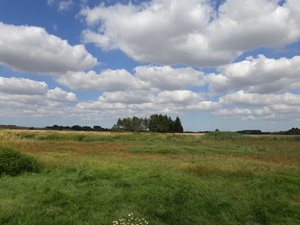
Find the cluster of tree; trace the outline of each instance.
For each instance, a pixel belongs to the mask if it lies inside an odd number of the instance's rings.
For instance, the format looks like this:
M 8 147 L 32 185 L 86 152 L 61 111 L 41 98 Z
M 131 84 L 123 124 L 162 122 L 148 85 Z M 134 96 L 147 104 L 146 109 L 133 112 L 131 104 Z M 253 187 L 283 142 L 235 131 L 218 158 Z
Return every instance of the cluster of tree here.
M 287 135 L 300 135 L 300 129 L 298 128 L 294 128 L 294 127 L 290 129 L 291 130 L 285 131 L 273 132 L 272 134 Z
M 300 129 L 298 128 L 293 128 L 285 132 L 285 134 L 290 135 L 300 135 Z
M 235 133 L 246 134 L 268 134 L 271 132 L 263 132 L 260 130 L 240 130 L 242 131 L 238 131 Z
M 103 127 L 96 125 L 98 126 L 93 126 L 93 128 L 89 126 L 84 126 L 76 125 L 69 127 L 71 126 L 64 126 L 54 125 L 52 126 L 48 126 L 45 128 L 56 130 L 66 130 L 83 131 L 110 131 L 110 129 L 106 128 L 101 128 Z
M 183 132 L 183 128 L 180 120 L 177 116 L 174 122 L 170 117 L 166 116 L 168 115 L 157 114 L 153 114 L 148 118 L 140 118 L 136 117 L 130 118 L 130 117 L 122 119 L 119 118 L 116 124 L 112 127 L 111 131 L 128 131 L 132 132 L 136 131 L 141 132 L 149 131 L 151 132 L 172 133 L 181 133 Z

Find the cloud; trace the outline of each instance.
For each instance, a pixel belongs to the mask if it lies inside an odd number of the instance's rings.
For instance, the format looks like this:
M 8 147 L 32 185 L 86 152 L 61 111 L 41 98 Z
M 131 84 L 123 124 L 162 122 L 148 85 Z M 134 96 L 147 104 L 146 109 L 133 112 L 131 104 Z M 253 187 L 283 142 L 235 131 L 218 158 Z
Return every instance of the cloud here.
M 177 1 L 173 0 L 152 0 L 138 5 L 128 4 L 117 4 L 106 7 L 104 3 L 91 9 L 87 7 L 81 10 L 79 15 L 84 17 L 90 28 L 82 32 L 82 40 L 86 43 L 91 42 L 106 51 L 118 48 L 136 61 L 167 65 L 181 64 L 200 67 L 211 67 L 223 65 L 230 63 L 244 51 L 260 47 L 281 48 L 298 40 L 300 36 L 300 7 L 296 0 L 290 0 L 280 6 L 276 0 L 248 0 L 244 1 L 236 0 L 228 0 L 222 3 L 217 12 L 206 0 Z
M 192 112 L 196 113 L 209 112 L 213 112 L 221 108 L 221 105 L 217 102 L 207 101 L 203 101 L 196 104 L 192 104 L 185 107 L 183 107 L 180 109 L 184 112 Z
M 158 88 L 164 90 L 174 90 L 183 89 L 192 86 L 200 86 L 204 85 L 204 81 L 201 77 L 205 76 L 203 72 L 195 70 L 191 68 L 176 68 L 174 69 L 169 66 L 157 67 L 159 66 L 139 66 L 134 69 L 135 74 L 130 73 L 124 69 L 116 70 L 107 69 L 98 74 L 94 71 L 84 72 L 85 71 L 75 72 L 69 72 L 57 78 L 56 81 L 74 90 L 87 91 L 105 91 L 110 92 L 114 91 L 137 90 L 148 90 L 152 88 Z
M 68 72 L 66 71 L 79 71 L 92 68 L 98 64 L 96 59 L 89 53 L 88 53 L 83 45 L 77 45 L 73 46 L 69 45 L 67 41 L 53 35 L 48 34 L 43 28 L 30 26 L 21 26 L 7 25 L 0 22 L 0 64 L 10 68 L 16 71 L 49 75 L 55 75 Z
M 203 94 L 198 94 L 194 92 L 187 90 L 178 90 L 174 91 L 168 91 L 160 92 L 155 100 L 158 104 L 170 104 L 187 105 L 196 104 L 203 100 L 204 100 Z
M 81 36 L 82 42 L 85 43 L 93 43 L 98 47 L 102 48 L 104 50 L 102 51 L 114 50 L 118 48 L 118 47 L 109 37 L 99 34 L 87 29 L 87 30 L 82 31 Z
M 233 109 L 220 109 L 214 112 L 211 113 L 214 115 L 219 116 L 223 118 L 227 118 L 229 117 L 233 118 L 237 120 L 252 121 L 259 120 L 263 120 L 263 118 L 268 117 L 272 115 L 274 115 L 277 113 L 270 107 L 256 108 L 252 109 L 246 108 L 241 108 L 237 107 Z
M 115 103 L 134 104 L 139 104 L 151 102 L 154 100 L 154 96 L 155 90 L 151 91 L 137 90 L 133 91 L 124 91 L 108 92 L 104 92 L 103 95 L 98 98 L 99 101 L 107 102 L 111 103 Z
M 84 111 L 88 114 L 92 111 L 107 111 L 112 110 L 116 113 L 120 113 L 123 117 L 134 116 L 147 117 L 154 113 L 176 115 L 183 114 L 187 112 L 212 112 L 221 108 L 221 105 L 217 102 L 205 101 L 203 94 L 195 93 L 188 90 L 166 91 L 161 92 L 160 90 L 155 88 L 148 90 L 131 90 L 111 92 L 105 92 L 95 101 L 90 101 L 78 103 L 75 107 L 78 110 Z
M 264 116 L 263 118 L 264 120 L 275 121 L 292 121 L 297 122 L 295 121 L 300 121 L 299 116 L 298 116 L 300 112 L 300 107 L 298 106 L 294 106 L 283 104 L 277 104 L 270 107 L 273 113 L 269 115 Z
M 67 1 L 61 1 L 59 4 L 59 6 L 58 11 L 67 10 L 69 10 L 73 4 L 73 1 L 71 0 Z
M 90 71 L 86 73 L 84 71 L 76 72 L 69 72 L 62 76 L 57 79 L 56 81 L 63 85 L 64 85 L 74 90 L 87 91 L 122 91 L 130 89 L 142 88 L 145 84 L 141 81 L 132 75 L 124 69 L 118 70 L 113 70 L 107 69 L 98 74 L 94 71 Z
M 47 4 L 50 5 L 55 1 L 53 0 L 47 0 Z
M 204 82 L 202 78 L 204 75 L 204 73 L 200 71 L 197 71 L 189 67 L 187 68 L 178 68 L 174 69 L 169 66 L 157 67 L 159 66 L 139 66 L 134 69 L 136 77 L 145 82 L 149 83 L 151 87 L 155 87 L 164 90 L 176 90 L 189 87 L 190 86 L 203 86 Z
M 126 105 L 121 103 L 109 103 L 98 101 L 90 101 L 86 102 L 78 103 L 75 107 L 75 108 L 85 110 L 103 110 L 120 109 L 125 109 L 126 107 Z
M 16 112 L 21 109 L 28 110 L 39 107 L 41 108 L 55 108 L 64 106 L 67 103 L 74 102 L 72 103 L 79 102 L 75 94 L 71 92 L 67 92 L 57 87 L 53 89 L 48 90 L 48 85 L 44 82 L 40 82 L 22 78 L 6 78 L 0 77 L 0 104 L 3 108 L 3 110 L 15 110 Z M 5 115 L 11 115 L 9 114 L 2 114 Z
M 260 54 L 257 58 L 249 57 L 243 61 L 231 64 L 223 68 L 222 72 L 219 74 L 209 74 L 204 79 L 209 85 L 210 91 L 215 94 L 220 94 L 233 89 L 248 89 L 248 92 L 266 94 L 281 91 L 288 88 L 295 88 L 298 86 L 294 83 L 299 83 L 300 79 L 299 75 L 300 71 L 300 56 L 295 56 L 291 59 L 283 58 L 277 59 L 270 59 Z
M 17 78 L 13 77 L 9 78 L 0 77 L 0 91 L 6 93 L 10 94 L 29 95 L 43 95 L 47 92 L 48 88 L 48 85 L 44 82 L 33 81 L 33 80 L 21 78 Z
M 273 105 L 279 103 L 281 103 L 289 105 L 300 105 L 300 95 L 289 93 L 288 92 L 283 94 L 264 94 L 250 93 L 246 93 L 242 90 L 235 93 L 228 94 L 219 98 L 219 102 L 223 105 L 231 105 L 258 106 L 262 106 Z
M 249 116 L 247 117 L 242 117 L 242 120 L 247 121 L 254 121 L 258 119 L 253 116 Z
M 13 102 L 23 104 L 44 106 L 56 104 L 57 105 L 61 105 L 64 103 L 73 102 L 77 102 L 78 100 L 75 94 L 71 92 L 67 92 L 62 90 L 61 89 L 56 87 L 56 88 L 52 90 L 48 90 L 47 92 L 42 95 L 42 94 L 31 95 L 27 94 L 11 94 L 2 92 L 2 89 L 0 92 L 0 100 L 8 102 Z
M 290 1 L 289 5 L 284 4 L 281 6 L 277 5 L 279 1 L 273 0 L 248 0 L 244 1 L 234 0 L 229 0 L 219 6 L 219 18 L 212 22 L 209 27 L 210 45 L 217 49 L 230 50 L 243 51 L 259 47 L 283 47 L 287 44 L 295 42 L 300 37 L 299 22 L 295 20 L 295 15 L 290 13 L 291 9 L 296 5 L 296 1 Z M 215 35 L 218 33 L 223 35 Z
M 277 103 L 279 104 L 275 104 L 261 108 L 241 108 L 237 107 L 233 109 L 221 109 L 214 112 L 211 114 L 225 118 L 231 117 L 238 120 L 238 119 L 243 120 L 266 120 L 273 123 L 277 121 L 300 121 L 299 117 L 300 109 L 299 105 L 290 105 L 282 103 Z
M 71 92 L 67 92 L 62 90 L 61 89 L 56 87 L 55 89 L 51 90 L 48 91 L 46 95 L 48 100 L 59 102 L 77 102 L 78 100 L 75 94 Z
M 278 121 L 280 120 L 285 121 L 290 120 L 294 120 L 298 119 L 298 115 L 300 111 L 300 95 L 290 93 L 278 94 L 268 94 L 246 93 L 242 90 L 235 93 L 228 94 L 219 98 L 219 103 L 224 106 L 227 105 L 238 106 L 236 105 L 250 107 L 248 108 L 241 108 L 237 107 L 233 109 L 220 109 L 212 114 L 223 117 L 228 117 L 239 118 L 243 120 L 261 120 Z M 263 108 L 256 108 L 261 107 Z

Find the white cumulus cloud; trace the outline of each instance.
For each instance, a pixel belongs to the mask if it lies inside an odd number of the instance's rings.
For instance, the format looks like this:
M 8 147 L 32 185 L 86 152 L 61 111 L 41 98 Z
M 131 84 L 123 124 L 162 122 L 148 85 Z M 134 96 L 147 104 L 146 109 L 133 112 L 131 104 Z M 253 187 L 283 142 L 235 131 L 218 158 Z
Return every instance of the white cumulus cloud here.
M 204 75 L 204 73 L 200 71 L 197 71 L 189 67 L 185 68 L 173 68 L 169 66 L 164 66 L 160 67 L 156 66 L 139 66 L 134 69 L 136 73 L 135 74 L 136 77 L 145 82 L 149 83 L 151 87 L 155 87 L 164 90 L 176 90 L 189 87 L 187 86 L 203 86 L 205 82 L 202 78 Z
M 148 91 L 140 90 L 137 90 L 133 91 L 124 91 L 108 92 L 104 92 L 103 95 L 98 98 L 99 102 L 100 101 L 112 103 L 116 103 L 135 104 L 139 104 L 151 102 L 154 100 L 154 94 L 157 90 Z
M 219 102 L 223 105 L 243 105 L 262 106 L 273 105 L 279 103 L 290 105 L 300 105 L 300 95 L 289 93 L 288 92 L 283 94 L 264 94 L 250 93 L 246 93 L 242 90 L 235 93 L 228 94 L 219 98 Z
M 160 92 L 155 100 L 157 103 L 162 104 L 169 103 L 183 105 L 190 105 L 197 104 L 203 100 L 204 100 L 204 98 L 203 94 L 198 94 L 194 92 L 187 90 L 177 90 L 175 91 L 168 91 Z
M 189 67 L 187 68 L 173 68 L 169 66 L 164 66 L 160 67 L 156 66 L 139 66 L 134 69 L 135 73 L 133 75 L 124 69 L 116 70 L 107 69 L 98 74 L 94 71 L 84 72 L 85 71 L 73 72 L 70 71 L 56 79 L 57 82 L 74 90 L 87 91 L 105 91 L 109 92 L 116 91 L 135 90 L 157 88 L 164 90 L 174 90 L 183 89 L 192 86 L 201 86 L 205 84 L 203 78 L 205 73 L 193 69 Z
M 73 72 L 69 72 L 59 77 L 56 81 L 63 85 L 64 85 L 74 90 L 87 91 L 123 91 L 129 89 L 137 89 L 141 88 L 146 85 L 145 83 L 141 81 L 137 78 L 124 69 L 119 70 L 115 70 L 107 69 L 98 74 L 94 71 L 84 72 L 85 71 Z
M 210 67 L 224 65 L 231 62 L 244 51 L 260 47 L 281 48 L 298 40 L 300 36 L 300 8 L 297 0 L 289 0 L 280 7 L 277 0 L 228 0 L 223 2 L 217 11 L 210 5 L 210 1 L 200 0 L 179 1 L 173 0 L 153 0 L 136 5 L 130 4 L 117 4 L 106 7 L 104 3 L 94 7 L 82 9 L 79 15 L 84 17 L 90 28 L 82 32 L 82 41 L 94 43 L 105 51 L 118 48 L 136 61 L 168 65 L 182 64 L 200 67 Z
M 65 103 L 72 102 L 76 102 L 78 101 L 75 94 L 71 92 L 66 92 L 60 89 L 60 88 L 56 88 L 52 90 L 48 90 L 45 94 L 41 95 L 37 95 L 17 94 L 11 94 L 5 93 L 0 91 L 0 101 L 2 101 L 6 102 L 6 104 L 18 105 L 26 108 L 26 107 L 30 108 L 32 106 L 48 106 L 55 107 L 64 105 Z
M 209 88 L 212 93 L 220 94 L 232 89 L 248 89 L 249 92 L 256 93 L 266 94 L 281 91 L 287 88 L 296 88 L 295 83 L 299 83 L 300 79 L 299 75 L 300 71 L 300 56 L 295 56 L 290 59 L 285 58 L 275 59 L 266 58 L 266 57 L 260 54 L 257 58 L 249 57 L 243 61 L 231 64 L 223 68 L 220 74 L 210 74 L 205 77 L 205 81 L 209 84 Z
M 20 26 L 8 25 L 0 22 L 0 64 L 8 67 L 14 70 L 21 72 L 36 73 L 41 74 L 52 75 L 64 73 L 68 71 L 79 71 L 92 68 L 98 64 L 96 59 L 89 53 L 87 51 L 83 45 L 77 45 L 73 46 L 69 45 L 67 41 L 53 35 L 48 34 L 43 28 L 31 26 Z
M 56 87 L 55 89 L 51 90 L 48 91 L 46 95 L 47 99 L 52 101 L 63 102 L 76 102 L 79 100 L 76 97 L 75 93 L 63 91 L 62 89 Z
M 13 77 L 9 78 L 0 77 L 0 91 L 6 93 L 10 94 L 29 95 L 41 95 L 45 94 L 48 90 L 48 85 L 44 82 L 33 81 L 33 80 L 21 78 L 17 78 Z

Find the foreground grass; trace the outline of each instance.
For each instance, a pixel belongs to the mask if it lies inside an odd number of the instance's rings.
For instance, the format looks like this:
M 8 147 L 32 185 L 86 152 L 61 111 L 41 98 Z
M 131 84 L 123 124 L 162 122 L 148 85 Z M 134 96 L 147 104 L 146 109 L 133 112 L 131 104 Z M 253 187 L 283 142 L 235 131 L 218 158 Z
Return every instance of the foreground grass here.
M 39 173 L 25 173 L 18 177 L 2 176 L 0 180 L 0 224 L 112 224 L 113 221 L 132 213 L 137 217 L 144 217 L 151 224 L 300 224 L 300 156 L 300 145 L 297 139 L 254 138 L 242 136 L 238 137 L 227 134 L 197 136 L 193 135 L 125 134 L 74 132 L 0 131 L 0 145 L 7 147 L 11 147 L 34 157 L 44 164 L 44 169 Z

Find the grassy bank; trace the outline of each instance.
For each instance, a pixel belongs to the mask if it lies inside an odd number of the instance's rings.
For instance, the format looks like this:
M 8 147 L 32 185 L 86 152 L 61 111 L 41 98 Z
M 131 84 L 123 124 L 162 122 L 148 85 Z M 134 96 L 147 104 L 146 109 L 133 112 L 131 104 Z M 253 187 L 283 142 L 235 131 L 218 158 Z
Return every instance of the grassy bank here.
M 144 218 L 151 224 L 300 224 L 300 141 L 296 138 L 251 137 L 227 133 L 214 133 L 202 136 L 196 135 L 109 133 L 25 131 L 0 131 L 0 146 L 12 148 L 35 158 L 44 166 L 39 173 L 27 172 L 14 177 L 2 175 L 0 179 L 0 224 L 110 224 L 117 219 L 126 217 L 129 213 L 133 213 L 135 217 Z

